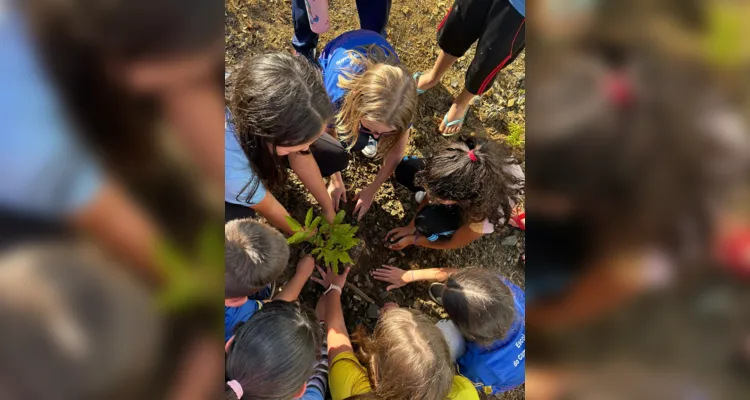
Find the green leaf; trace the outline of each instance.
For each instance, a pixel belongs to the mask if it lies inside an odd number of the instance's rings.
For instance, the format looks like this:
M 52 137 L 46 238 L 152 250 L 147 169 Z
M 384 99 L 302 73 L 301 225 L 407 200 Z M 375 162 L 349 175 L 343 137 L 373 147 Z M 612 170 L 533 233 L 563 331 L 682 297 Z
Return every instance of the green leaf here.
M 320 216 L 316 216 L 318 217 L 315 217 L 309 227 L 312 229 L 317 229 L 322 219 Z
M 285 219 L 288 224 L 294 232 L 298 232 L 302 230 L 302 226 L 293 218 L 290 216 L 286 216 Z
M 310 226 L 313 218 L 313 210 L 311 207 L 306 214 L 305 222 L 305 226 L 308 227 Z
M 287 240 L 288 244 L 296 244 L 305 241 L 305 240 L 307 236 L 307 232 L 303 231 L 299 231 L 301 232 L 298 232 L 293 235 Z
M 322 249 L 318 248 L 314 249 L 313 249 L 311 253 L 313 255 L 315 255 L 321 252 Z
M 338 259 L 343 263 L 352 263 L 353 261 L 347 252 L 342 252 L 341 254 L 340 252 Z
M 349 232 L 350 235 L 354 236 L 358 230 L 358 227 L 353 227 Z
M 325 253 L 321 252 L 319 252 L 318 257 L 317 255 L 316 260 L 318 260 L 318 261 L 322 258 L 324 257 Z M 318 249 L 316 250 L 320 250 L 322 249 Z
M 341 223 L 345 216 L 345 212 L 346 211 L 342 210 L 338 212 L 336 215 L 334 221 L 334 225 L 342 224 Z
M 326 265 L 330 265 L 330 264 L 332 261 L 331 252 L 329 251 L 324 253 L 324 260 L 326 264 Z
M 338 274 L 339 268 L 339 261 L 338 259 L 334 259 L 332 263 L 333 272 L 336 274 Z

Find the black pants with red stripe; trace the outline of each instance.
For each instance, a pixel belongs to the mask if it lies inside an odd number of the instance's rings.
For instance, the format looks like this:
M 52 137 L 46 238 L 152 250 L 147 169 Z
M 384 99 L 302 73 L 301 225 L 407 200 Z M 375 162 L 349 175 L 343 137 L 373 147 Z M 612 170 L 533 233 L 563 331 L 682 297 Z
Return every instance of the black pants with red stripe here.
M 445 53 L 460 58 L 478 40 L 476 53 L 466 73 L 465 86 L 470 93 L 480 95 L 490 88 L 497 74 L 506 66 L 513 62 L 525 47 L 525 18 L 506 0 L 455 0 L 454 5 L 438 27 L 438 44 Z

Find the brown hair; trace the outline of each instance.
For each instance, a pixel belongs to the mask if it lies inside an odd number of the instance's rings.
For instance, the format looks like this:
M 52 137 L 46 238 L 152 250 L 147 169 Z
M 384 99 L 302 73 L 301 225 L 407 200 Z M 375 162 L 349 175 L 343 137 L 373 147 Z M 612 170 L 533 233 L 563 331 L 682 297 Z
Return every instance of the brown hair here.
M 443 305 L 450 318 L 455 324 L 465 339 L 487 345 L 504 337 L 517 317 L 514 305 L 514 298 L 511 289 L 501 281 L 495 273 L 481 268 L 472 267 L 464 269 L 449 277 L 442 295 Z
M 359 74 L 346 71 L 339 77 L 338 86 L 347 91 L 340 110 L 336 116 L 336 131 L 340 139 L 355 144 L 359 135 L 359 125 L 362 118 L 375 121 L 395 127 L 398 134 L 381 137 L 378 148 L 378 157 L 384 157 L 407 132 L 415 115 L 418 102 L 415 82 L 406 68 L 399 64 L 393 52 L 386 54 L 380 46 L 372 45 L 363 49 L 364 53 L 354 50 L 348 50 L 354 68 L 364 70 Z
M 358 357 L 363 364 L 367 366 L 373 391 L 369 398 L 421 400 L 446 399 L 451 389 L 454 375 L 448 346 L 439 329 L 423 314 L 418 311 L 409 309 L 390 309 L 381 316 L 373 334 L 369 337 L 361 330 L 355 335 L 360 345 Z
M 286 267 L 289 259 L 289 248 L 283 235 L 277 231 L 259 222 L 249 219 L 231 220 L 225 226 L 225 298 L 249 296 L 281 275 Z

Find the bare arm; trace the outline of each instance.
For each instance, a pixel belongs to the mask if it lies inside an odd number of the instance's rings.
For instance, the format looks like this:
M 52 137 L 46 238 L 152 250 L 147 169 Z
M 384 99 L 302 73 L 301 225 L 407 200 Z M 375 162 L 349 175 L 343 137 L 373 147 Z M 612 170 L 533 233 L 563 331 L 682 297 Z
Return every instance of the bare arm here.
M 388 153 L 385 158 L 382 166 L 374 180 L 370 185 L 375 192 L 392 176 L 401 160 L 408 144 L 409 133 L 408 130 L 403 136 Z
M 156 253 L 159 234 L 156 228 L 146 215 L 132 200 L 119 185 L 111 181 L 107 181 L 102 186 L 92 201 L 81 209 L 72 214 L 68 218 L 73 225 L 94 237 L 104 248 L 124 259 L 131 261 L 131 265 L 137 268 L 137 273 L 152 282 L 161 282 L 163 277 L 156 264 Z
M 335 290 L 331 290 L 326 296 L 326 318 L 325 318 L 327 330 L 328 350 L 328 356 L 329 360 L 333 360 L 338 354 L 353 350 L 349 335 L 347 331 L 344 319 L 341 302 L 341 294 Z
M 305 154 L 293 153 L 288 156 L 290 165 L 292 169 L 306 188 L 307 188 L 323 209 L 323 213 L 330 222 L 335 214 L 332 200 L 328 192 L 319 168 L 315 160 L 311 154 Z
M 470 228 L 469 224 L 466 224 L 461 227 L 447 240 L 439 240 L 431 243 L 426 237 L 420 236 L 417 238 L 416 245 L 421 247 L 433 249 L 454 249 L 463 248 L 475 240 L 479 239 L 484 234 L 476 232 Z
M 274 226 L 288 235 L 292 235 L 294 233 L 286 221 L 285 217 L 289 216 L 288 212 L 269 191 L 268 191 L 262 201 L 250 208 L 256 211 Z
M 296 301 L 305 284 L 314 271 L 315 265 L 315 259 L 309 255 L 302 258 L 298 263 L 296 272 L 290 281 L 286 284 L 284 288 L 275 298 L 275 300 L 284 300 L 290 302 Z

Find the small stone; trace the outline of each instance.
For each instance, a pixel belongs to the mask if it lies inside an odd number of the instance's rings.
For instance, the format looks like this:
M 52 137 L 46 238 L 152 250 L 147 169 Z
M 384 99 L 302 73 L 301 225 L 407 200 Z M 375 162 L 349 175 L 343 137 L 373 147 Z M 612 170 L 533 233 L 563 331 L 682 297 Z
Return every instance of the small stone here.
M 451 80 L 451 84 L 450 82 L 452 88 L 457 88 L 458 84 L 459 83 L 455 80 Z
M 391 257 L 393 258 L 388 259 L 388 264 L 394 264 L 397 260 L 397 258 L 395 257 Z
M 353 298 L 358 301 L 362 301 L 362 297 L 361 299 L 358 295 L 354 294 L 356 295 L 353 295 Z
M 354 282 L 359 282 L 360 277 L 357 275 L 358 276 L 354 276 Z
M 473 106 L 479 106 L 481 102 L 481 97 L 477 96 L 472 99 L 471 104 Z
M 516 103 L 516 99 L 514 98 L 512 98 L 508 100 L 507 105 L 509 107 L 513 107 Z
M 514 235 L 510 236 L 509 236 L 502 240 L 501 245 L 506 246 L 514 246 L 517 244 L 518 240 L 518 238 Z

